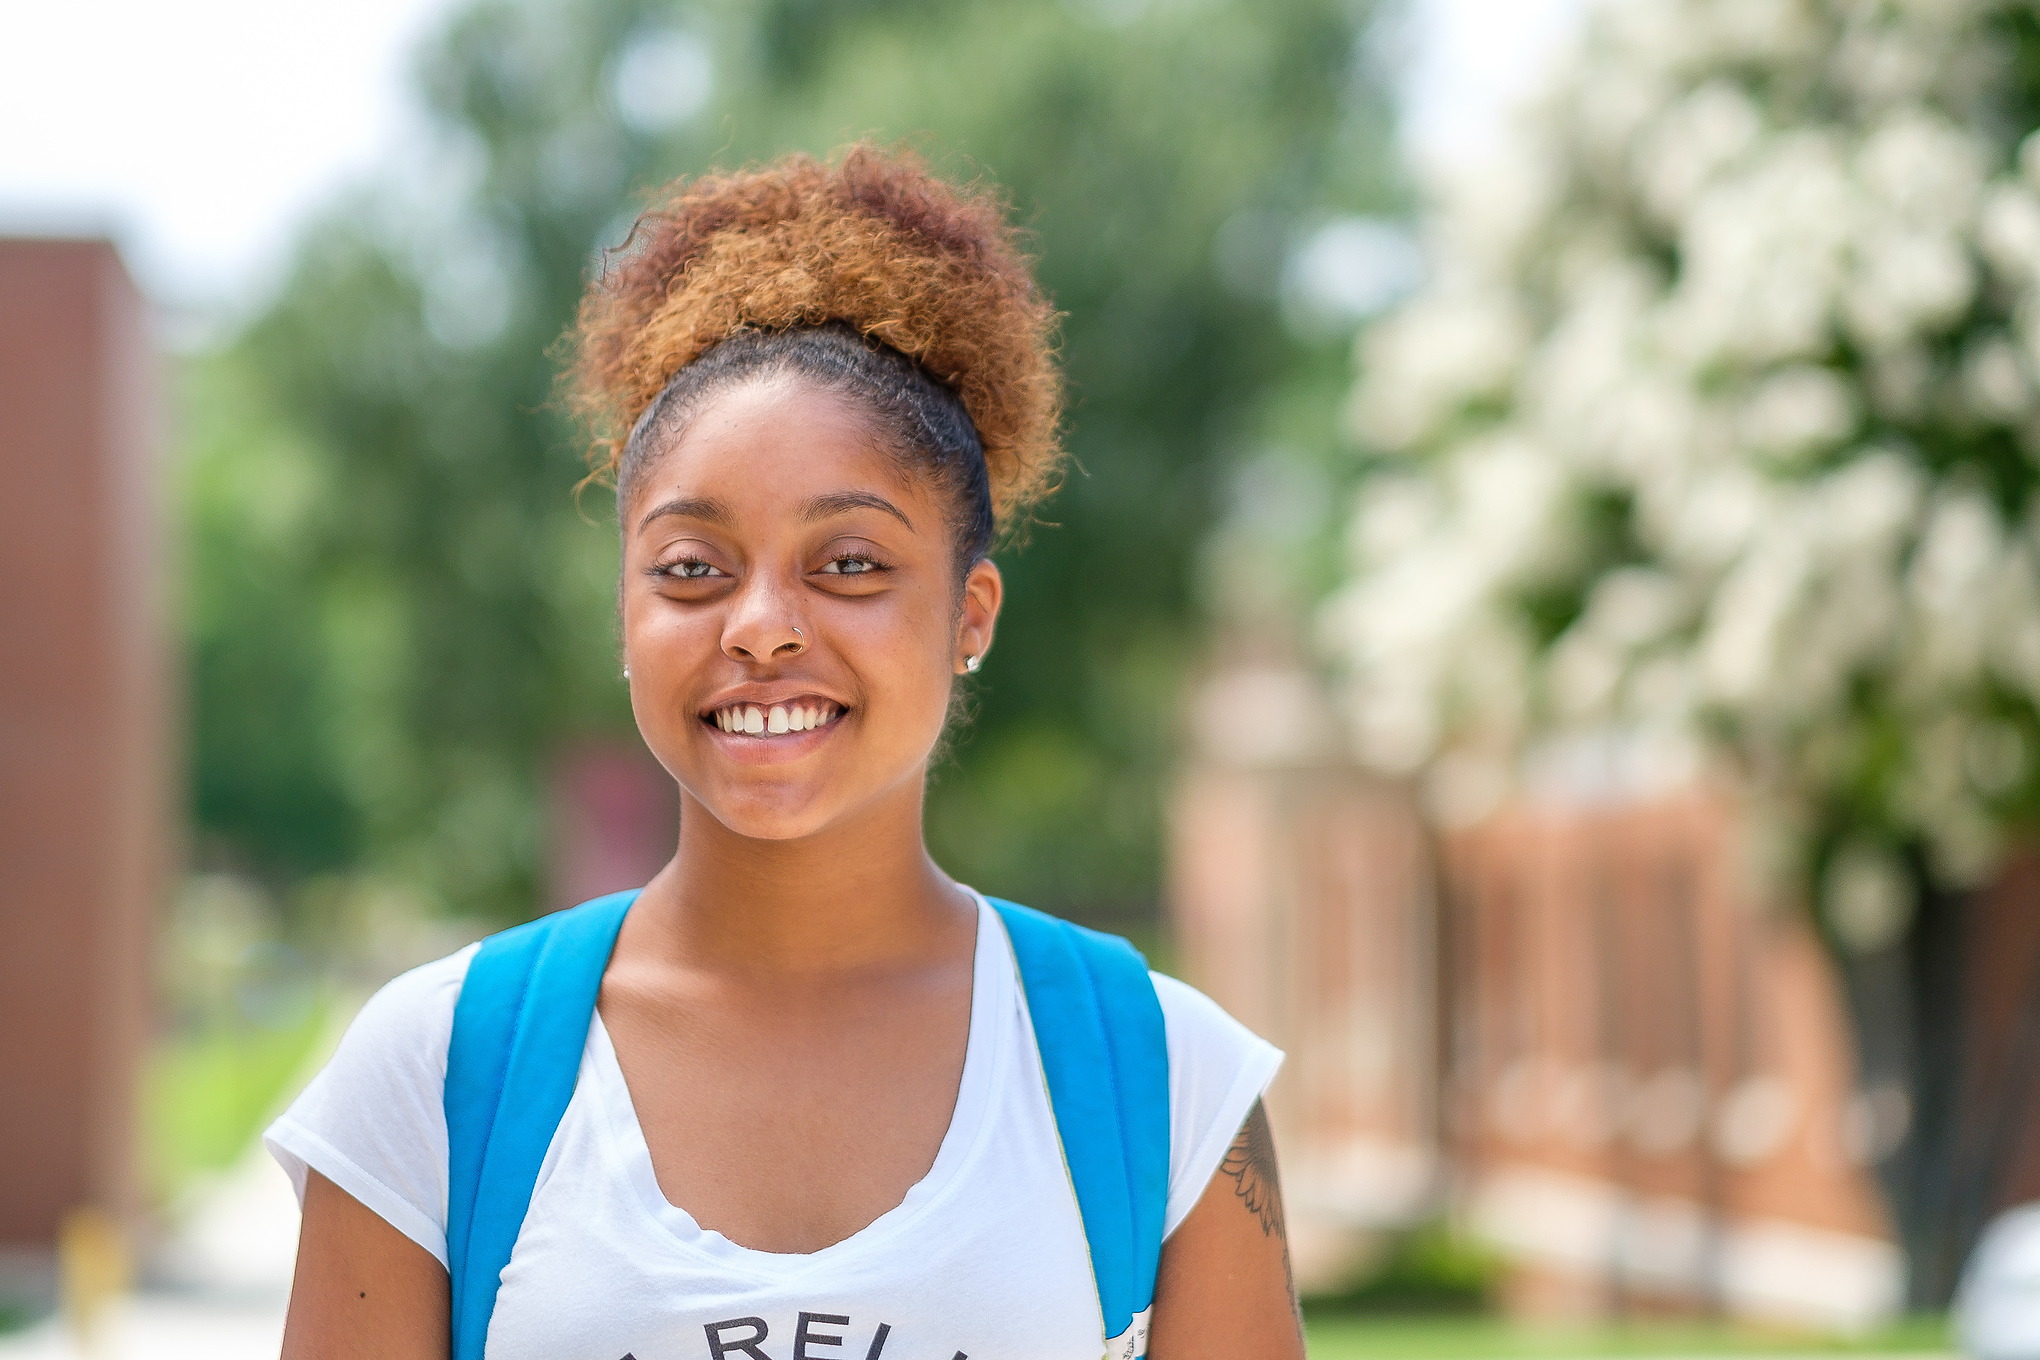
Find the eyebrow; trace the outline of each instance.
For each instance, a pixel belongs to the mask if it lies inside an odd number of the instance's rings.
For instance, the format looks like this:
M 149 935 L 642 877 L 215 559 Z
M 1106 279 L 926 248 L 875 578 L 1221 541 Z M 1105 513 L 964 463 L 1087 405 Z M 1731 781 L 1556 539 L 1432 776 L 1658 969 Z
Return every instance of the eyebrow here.
M 731 527 L 733 516 L 725 504 L 711 497 L 682 497 L 667 501 L 653 508 L 643 516 L 638 527 L 640 533 L 655 519 L 669 516 L 697 519 L 725 528 Z
M 809 500 L 803 511 L 804 520 L 812 522 L 859 508 L 875 509 L 891 515 L 914 533 L 914 527 L 906 514 L 888 500 L 874 493 L 862 491 L 846 491 L 819 495 Z
M 875 509 L 891 515 L 914 533 L 913 525 L 905 513 L 889 501 L 875 493 L 860 491 L 845 491 L 819 495 L 809 500 L 803 508 L 802 518 L 809 523 L 857 509 Z M 643 515 L 638 527 L 640 533 L 655 520 L 664 517 L 679 517 L 697 519 L 726 529 L 732 526 L 734 517 L 726 504 L 712 497 L 680 497 L 661 503 Z

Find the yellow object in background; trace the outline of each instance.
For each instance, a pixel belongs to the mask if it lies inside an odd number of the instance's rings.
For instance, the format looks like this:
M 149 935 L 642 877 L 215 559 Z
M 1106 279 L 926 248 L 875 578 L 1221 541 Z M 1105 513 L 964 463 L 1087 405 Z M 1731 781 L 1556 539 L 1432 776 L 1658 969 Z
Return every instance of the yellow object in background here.
M 69 1212 L 62 1223 L 59 1239 L 60 1288 L 65 1325 L 80 1356 L 100 1355 L 106 1317 L 112 1303 L 125 1291 L 128 1281 L 128 1253 L 123 1229 L 112 1216 L 94 1206 L 82 1206 Z

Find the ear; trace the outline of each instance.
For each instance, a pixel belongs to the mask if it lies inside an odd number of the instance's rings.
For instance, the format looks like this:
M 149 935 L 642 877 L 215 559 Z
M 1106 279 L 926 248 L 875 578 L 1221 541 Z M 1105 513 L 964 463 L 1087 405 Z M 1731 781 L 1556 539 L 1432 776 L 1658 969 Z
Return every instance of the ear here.
M 998 568 L 988 558 L 975 564 L 966 577 L 963 587 L 963 599 L 958 619 L 956 648 L 952 660 L 953 673 L 965 673 L 972 658 L 982 658 L 991 648 L 998 614 L 1003 600 L 1003 583 Z

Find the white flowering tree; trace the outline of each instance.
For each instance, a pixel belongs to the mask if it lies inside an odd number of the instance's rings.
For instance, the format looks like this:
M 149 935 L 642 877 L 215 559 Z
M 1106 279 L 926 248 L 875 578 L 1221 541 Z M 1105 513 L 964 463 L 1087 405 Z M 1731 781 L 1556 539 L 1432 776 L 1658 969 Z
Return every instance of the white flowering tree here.
M 1850 966 L 1913 949 L 1933 905 L 1985 880 L 2040 799 L 2040 138 L 2040 7 L 2028 0 L 1613 0 L 1596 14 L 1576 62 L 1495 174 L 1451 197 L 1438 216 L 1431 283 L 1366 338 L 1353 415 L 1375 467 L 1353 521 L 1354 574 L 1326 612 L 1363 756 L 1395 771 L 1505 771 L 1553 737 L 1616 733 L 1629 750 L 1710 755 L 1736 770 Z M 1922 1184 L 1917 1164 L 1894 1179 L 1920 1298 L 1945 1290 L 1948 1267 L 1920 1259 L 1930 1236 L 1946 1258 L 1972 1228 L 1925 1224 L 1898 1180 Z M 1919 1028 L 1899 1046 L 1920 1066 Z

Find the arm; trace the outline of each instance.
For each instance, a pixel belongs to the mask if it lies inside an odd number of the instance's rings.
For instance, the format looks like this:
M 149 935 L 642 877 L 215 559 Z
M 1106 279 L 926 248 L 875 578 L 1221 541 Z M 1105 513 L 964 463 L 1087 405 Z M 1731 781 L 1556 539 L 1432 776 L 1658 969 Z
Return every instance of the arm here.
M 432 1255 L 316 1171 L 307 1176 L 298 1254 L 282 1346 L 282 1360 L 446 1360 L 451 1341 L 448 1273 Z
M 1290 1272 L 1284 1215 L 1272 1136 L 1264 1108 L 1257 1101 L 1225 1158 L 1192 1211 L 1163 1244 L 1148 1355 L 1153 1360 L 1300 1360 L 1305 1355 L 1299 1311 Z

